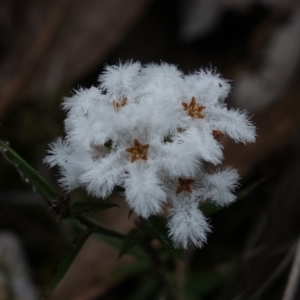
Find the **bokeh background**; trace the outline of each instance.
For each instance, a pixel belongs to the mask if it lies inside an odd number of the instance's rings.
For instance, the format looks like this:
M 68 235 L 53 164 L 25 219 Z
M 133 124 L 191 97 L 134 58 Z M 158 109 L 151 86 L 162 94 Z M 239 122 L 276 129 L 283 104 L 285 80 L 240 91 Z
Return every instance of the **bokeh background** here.
M 265 180 L 245 198 L 213 215 L 210 222 L 214 228 L 206 246 L 200 250 L 191 249 L 186 254 L 186 265 L 176 260 L 168 266 L 178 285 L 184 289 L 186 299 L 237 299 L 300 300 L 300 182 L 300 2 L 296 0 L 58 0 L 0 0 L 0 138 L 5 140 L 54 185 L 57 178 L 56 170 L 48 170 L 42 162 L 51 141 L 63 134 L 64 113 L 60 106 L 63 97 L 71 95 L 72 89 L 97 85 L 97 78 L 104 65 L 132 59 L 144 63 L 165 61 L 176 65 L 187 74 L 202 67 L 215 68 L 226 78 L 232 80 L 233 89 L 228 101 L 230 106 L 247 109 L 257 127 L 257 143 L 249 145 L 235 145 L 224 137 L 225 157 L 224 164 L 233 165 L 242 176 L 242 186 Z M 0 156 L 0 299 L 27 300 L 40 299 L 75 233 L 69 221 L 56 222 L 43 201 L 4 158 Z M 117 259 L 118 251 L 92 236 L 85 245 L 68 273 L 48 299 L 62 300 L 156 299 L 156 281 L 146 267 L 129 256 Z M 116 199 L 121 207 L 94 216 L 105 226 L 125 233 L 134 226 L 134 218 L 127 220 L 128 209 L 121 199 Z

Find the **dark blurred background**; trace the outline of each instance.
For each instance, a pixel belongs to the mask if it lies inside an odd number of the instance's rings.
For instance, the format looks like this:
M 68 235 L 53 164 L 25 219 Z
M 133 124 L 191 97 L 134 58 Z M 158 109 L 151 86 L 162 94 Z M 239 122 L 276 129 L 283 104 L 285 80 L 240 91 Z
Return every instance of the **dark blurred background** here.
M 66 0 L 0 0 L 0 138 L 5 140 L 54 185 L 57 175 L 54 170 L 48 170 L 42 162 L 50 142 L 63 133 L 64 114 L 59 106 L 63 97 L 70 95 L 73 89 L 95 85 L 104 64 L 114 64 L 131 59 L 144 63 L 165 61 L 174 64 L 187 73 L 203 67 L 214 67 L 227 79 L 232 80 L 233 89 L 228 101 L 230 106 L 247 109 L 257 127 L 257 143 L 249 145 L 236 145 L 224 138 L 225 163 L 237 168 L 242 177 L 242 185 L 246 186 L 264 178 L 263 182 L 244 199 L 216 213 L 210 221 L 214 229 L 208 240 L 208 244 L 201 250 L 190 250 L 187 254 L 187 264 L 172 262 L 169 267 L 179 285 L 184 289 L 187 299 L 234 299 L 300 300 L 299 276 L 300 264 L 300 14 L 300 2 L 296 0 Z M 40 197 L 34 193 L 29 185 L 21 181 L 20 176 L 10 164 L 0 156 L 0 300 L 40 300 L 74 234 L 71 224 L 65 220 L 57 224 Z M 117 260 L 117 251 L 93 236 L 87 242 L 69 271 L 49 299 L 95 300 L 100 299 L 155 299 L 155 284 L 151 274 L 130 256 Z M 127 206 L 121 202 L 121 209 L 98 215 L 103 224 L 125 233 L 133 226 L 133 221 L 127 221 Z

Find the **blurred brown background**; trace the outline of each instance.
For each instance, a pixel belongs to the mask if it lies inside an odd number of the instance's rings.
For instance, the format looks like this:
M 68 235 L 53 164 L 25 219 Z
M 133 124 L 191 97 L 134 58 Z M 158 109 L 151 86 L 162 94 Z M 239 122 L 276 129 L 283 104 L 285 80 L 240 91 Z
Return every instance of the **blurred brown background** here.
M 297 271 L 300 267 L 300 184 L 300 1 L 294 0 L 130 0 L 0 0 L 0 106 L 1 138 L 6 140 L 44 176 L 55 184 L 55 171 L 50 171 L 42 164 L 49 142 L 63 133 L 64 114 L 60 108 L 61 99 L 80 86 L 90 87 L 97 84 L 97 78 L 105 63 L 112 64 L 130 59 L 139 60 L 143 63 L 164 61 L 175 64 L 187 73 L 203 67 L 216 67 L 223 77 L 232 80 L 233 91 L 228 101 L 231 106 L 247 109 L 258 129 L 257 143 L 246 146 L 233 144 L 225 139 L 226 163 L 237 168 L 242 176 L 244 186 L 264 178 L 264 182 L 246 198 L 214 215 L 211 221 L 214 229 L 204 250 L 191 251 L 187 266 L 176 263 L 171 267 L 179 283 L 187 285 L 187 299 L 274 299 L 293 300 L 300 299 L 299 277 Z M 26 184 L 21 182 L 18 174 L 4 159 L 0 158 L 0 224 L 3 236 L 0 240 L 0 253 L 19 247 L 24 257 L 18 265 L 24 264 L 24 268 L 8 278 L 4 268 L 15 268 L 8 258 L 0 258 L 0 299 L 36 299 L 43 293 L 74 234 L 72 227 L 67 221 L 55 224 L 44 203 Z M 147 297 L 138 295 L 137 288 L 145 278 L 133 268 L 137 264 L 130 256 L 117 260 L 117 251 L 93 237 L 89 239 L 69 272 L 49 299 L 95 300 L 100 299 L 155 299 L 150 288 Z M 127 220 L 127 207 L 120 200 L 121 208 L 99 216 L 103 224 L 125 233 L 134 223 Z M 210 278 L 211 274 L 226 274 L 210 288 L 206 282 L 203 293 L 203 278 Z M 14 278 L 20 278 L 20 271 L 25 281 L 20 285 L 14 283 Z M 25 285 L 28 289 L 27 295 L 18 293 Z M 127 274 L 128 266 L 133 266 Z

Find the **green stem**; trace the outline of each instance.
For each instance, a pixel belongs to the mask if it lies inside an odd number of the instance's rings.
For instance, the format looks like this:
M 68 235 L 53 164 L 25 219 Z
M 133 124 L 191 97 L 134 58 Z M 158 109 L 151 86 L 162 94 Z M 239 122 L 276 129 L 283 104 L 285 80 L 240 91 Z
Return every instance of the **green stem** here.
M 157 280 L 159 286 L 167 298 L 165 299 L 177 299 L 179 295 L 177 290 L 175 286 L 171 283 L 166 273 L 166 270 L 165 265 L 158 253 L 158 251 L 153 247 L 151 243 L 151 239 L 147 239 L 141 242 L 141 246 L 148 255 L 152 266 L 152 271 Z M 141 229 L 146 230 L 148 229 L 145 225 L 145 220 L 142 218 L 140 218 Z

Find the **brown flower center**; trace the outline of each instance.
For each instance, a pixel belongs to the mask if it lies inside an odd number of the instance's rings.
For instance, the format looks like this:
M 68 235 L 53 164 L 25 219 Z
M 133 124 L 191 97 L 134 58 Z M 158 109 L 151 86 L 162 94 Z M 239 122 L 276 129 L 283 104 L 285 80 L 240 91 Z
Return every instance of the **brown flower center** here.
M 126 151 L 132 154 L 131 157 L 131 161 L 132 163 L 139 159 L 145 160 L 149 159 L 147 157 L 148 147 L 149 149 L 149 144 L 144 145 L 140 144 L 138 140 L 136 138 L 134 141 L 134 147 L 128 148 L 127 147 Z
M 187 191 L 185 192 L 191 193 L 193 192 L 191 187 L 190 185 L 194 183 L 195 183 L 195 179 L 190 178 L 188 179 L 184 179 L 180 177 L 179 176 L 178 181 L 179 184 L 176 191 L 176 194 L 178 194 L 182 192 L 183 191 Z
M 220 130 L 213 130 L 212 133 L 214 137 L 217 137 L 221 135 L 222 133 L 222 131 Z
M 126 105 L 127 103 L 127 97 L 125 98 L 121 101 L 119 102 L 115 100 L 113 100 L 113 105 L 116 112 L 118 112 L 121 108 L 122 107 Z
M 189 104 L 185 102 L 182 102 L 182 104 L 184 108 L 184 110 L 186 110 L 189 116 L 190 116 L 193 118 L 199 118 L 203 119 L 204 117 L 203 113 L 202 115 L 202 110 L 206 108 L 205 106 L 199 105 L 197 103 L 195 97 L 192 97 L 192 98 Z

